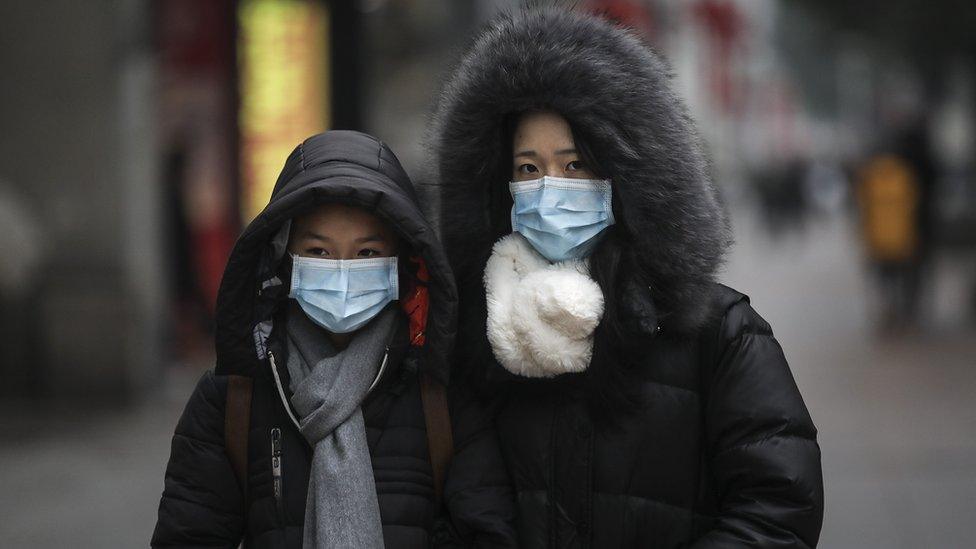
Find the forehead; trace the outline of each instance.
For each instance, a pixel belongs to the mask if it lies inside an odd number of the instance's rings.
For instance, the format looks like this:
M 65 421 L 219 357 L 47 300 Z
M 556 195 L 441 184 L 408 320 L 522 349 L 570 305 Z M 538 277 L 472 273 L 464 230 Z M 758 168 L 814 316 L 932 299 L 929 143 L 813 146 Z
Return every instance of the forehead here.
M 318 206 L 306 213 L 294 218 L 295 229 L 308 230 L 319 232 L 342 231 L 369 231 L 378 232 L 385 235 L 387 229 L 386 225 L 381 219 L 362 208 L 336 203 L 326 203 Z
M 516 148 L 530 148 L 551 146 L 556 147 L 572 146 L 574 142 L 571 129 L 565 118 L 553 111 L 532 111 L 520 116 L 514 132 L 513 141 Z

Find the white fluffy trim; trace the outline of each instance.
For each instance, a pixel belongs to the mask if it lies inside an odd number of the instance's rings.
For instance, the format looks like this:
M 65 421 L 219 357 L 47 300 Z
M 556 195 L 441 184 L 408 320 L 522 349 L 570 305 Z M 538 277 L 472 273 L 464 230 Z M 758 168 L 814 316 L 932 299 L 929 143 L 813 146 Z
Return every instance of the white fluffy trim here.
M 496 358 L 506 369 L 517 375 L 534 378 L 551 377 L 564 373 L 585 371 L 592 357 L 593 333 L 604 313 L 604 298 L 598 285 L 589 277 L 585 261 L 569 261 L 550 264 L 517 232 L 502 238 L 495 244 L 484 275 L 487 298 L 487 322 L 488 338 Z

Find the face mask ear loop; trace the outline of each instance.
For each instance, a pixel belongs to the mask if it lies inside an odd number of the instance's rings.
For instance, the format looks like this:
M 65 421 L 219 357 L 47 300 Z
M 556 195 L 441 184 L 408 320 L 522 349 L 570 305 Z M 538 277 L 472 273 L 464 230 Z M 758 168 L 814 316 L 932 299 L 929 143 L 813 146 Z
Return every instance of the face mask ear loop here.
M 609 179 L 605 180 L 606 188 L 606 208 L 608 215 L 609 225 L 613 225 L 616 224 L 616 217 L 614 213 L 614 209 L 613 192 L 611 183 Z
M 391 256 L 388 261 L 389 277 L 392 300 L 398 300 L 400 295 L 399 272 L 399 260 L 398 256 Z
M 295 298 L 295 289 L 297 286 L 297 277 L 299 272 L 296 263 L 299 256 L 290 252 L 287 252 L 291 259 L 290 275 L 288 282 L 288 298 Z

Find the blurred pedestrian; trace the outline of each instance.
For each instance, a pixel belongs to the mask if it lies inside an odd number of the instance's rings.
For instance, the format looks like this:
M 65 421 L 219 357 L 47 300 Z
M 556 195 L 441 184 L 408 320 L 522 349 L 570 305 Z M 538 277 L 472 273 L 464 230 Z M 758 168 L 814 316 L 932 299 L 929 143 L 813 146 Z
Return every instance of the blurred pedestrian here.
M 671 88 L 666 62 L 628 31 L 586 14 L 551 8 L 516 12 L 490 24 L 467 51 L 443 89 L 432 132 L 443 237 L 460 289 L 457 372 L 490 404 L 506 467 L 516 494 L 520 547 L 813 547 L 818 542 L 823 510 L 821 464 L 815 429 L 770 326 L 751 308 L 748 297 L 714 281 L 730 239 L 728 224 L 689 116 Z M 485 474 L 490 465 L 454 461 L 445 494 L 452 516 L 475 515 L 478 496 L 497 476 Z
M 186 174 L 187 155 L 184 143 L 173 146 L 164 157 L 163 172 L 163 232 L 168 268 L 169 293 L 173 304 L 169 336 L 178 352 L 181 360 L 191 360 L 196 356 L 204 355 L 203 348 L 209 345 L 213 330 L 212 305 L 207 305 L 207 299 L 199 280 L 200 267 L 193 249 L 194 237 L 188 213 L 188 205 L 186 199 L 186 189 L 188 185 Z
M 864 243 L 877 283 L 880 306 L 880 324 L 884 329 L 907 323 L 913 313 L 917 290 L 917 274 L 920 245 L 918 214 L 920 193 L 914 170 L 905 160 L 892 154 L 880 154 L 870 159 L 863 168 L 859 178 L 857 193 Z
M 26 199 L 8 182 L 0 178 L 0 255 L 3 259 L 0 263 L 0 331 L 5 335 L 0 342 L 0 395 L 16 395 L 21 397 L 41 391 L 43 376 L 38 376 L 36 366 L 43 350 L 37 328 L 42 308 L 37 306 L 44 287 L 44 265 L 50 256 L 52 239 L 47 231 L 48 227 Z
M 370 136 L 350 131 L 332 131 L 306 139 L 288 158 L 266 207 L 240 236 L 223 275 L 216 315 L 217 368 L 203 374 L 176 427 L 152 547 L 237 547 L 242 538 L 246 547 L 426 548 L 445 539 L 450 531 L 438 517 L 441 480 L 453 447 L 443 383 L 447 381 L 456 310 L 456 291 L 446 259 L 418 206 L 412 184 L 389 148 Z M 456 451 L 459 456 L 486 448 L 475 433 Z M 473 533 L 476 540 L 509 535 L 504 522 L 493 531 Z M 482 498 L 483 514 L 489 517 L 491 498 Z M 482 451 L 482 461 L 491 464 L 491 454 Z M 486 521 L 465 527 L 475 531 Z
M 924 313 L 924 299 L 926 286 L 930 283 L 933 257 L 937 243 L 936 181 L 939 168 L 933 152 L 929 131 L 929 117 L 924 112 L 915 118 L 901 137 L 897 145 L 897 152 L 912 169 L 917 191 L 917 204 L 914 217 L 916 225 L 917 239 L 915 259 L 909 274 L 907 312 L 908 322 L 917 322 Z
M 808 161 L 796 154 L 790 158 L 776 161 L 755 172 L 752 179 L 762 217 L 770 237 L 778 239 L 800 231 L 804 228 L 809 212 L 808 196 L 804 184 L 810 165 Z

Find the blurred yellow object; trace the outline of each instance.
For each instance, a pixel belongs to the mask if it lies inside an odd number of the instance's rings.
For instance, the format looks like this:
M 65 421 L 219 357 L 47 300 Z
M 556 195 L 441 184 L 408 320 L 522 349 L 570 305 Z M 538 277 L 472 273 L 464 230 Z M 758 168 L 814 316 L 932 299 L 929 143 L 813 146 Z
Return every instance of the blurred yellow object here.
M 882 155 L 871 159 L 863 169 L 859 178 L 858 199 L 862 220 L 862 226 L 869 255 L 876 261 L 891 262 L 905 262 L 914 259 L 918 249 L 918 231 L 917 212 L 919 196 L 918 184 L 912 167 L 905 161 L 893 155 Z
M 329 13 L 326 4 L 312 0 L 242 0 L 239 9 L 240 34 L 239 39 L 240 99 L 239 123 L 241 144 L 242 218 L 245 225 L 259 213 L 267 203 L 281 167 L 296 143 L 329 127 L 330 119 Z

